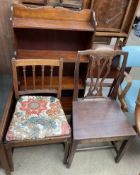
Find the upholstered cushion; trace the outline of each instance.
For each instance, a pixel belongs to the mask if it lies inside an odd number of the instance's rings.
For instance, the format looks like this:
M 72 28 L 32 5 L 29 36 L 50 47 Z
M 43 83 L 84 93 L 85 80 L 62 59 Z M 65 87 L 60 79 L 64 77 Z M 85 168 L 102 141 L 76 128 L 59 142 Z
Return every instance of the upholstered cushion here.
M 140 80 L 133 80 L 132 82 L 132 86 L 131 87 L 127 93 L 125 98 L 126 104 L 127 102 L 129 112 L 134 113 L 135 109 L 136 103 L 137 98 L 140 87 Z M 121 85 L 121 89 L 125 89 L 124 88 L 126 85 L 126 81 L 124 80 Z
M 21 96 L 16 105 L 15 111 L 10 125 L 8 131 L 6 135 L 6 140 L 8 141 L 15 140 L 36 139 L 42 139 L 47 137 L 54 136 L 69 135 L 70 133 L 70 127 L 67 121 L 66 117 L 62 108 L 60 102 L 57 98 L 52 97 L 36 96 Z
M 128 52 L 127 67 L 140 67 L 140 46 L 126 46 L 122 48 L 123 51 Z

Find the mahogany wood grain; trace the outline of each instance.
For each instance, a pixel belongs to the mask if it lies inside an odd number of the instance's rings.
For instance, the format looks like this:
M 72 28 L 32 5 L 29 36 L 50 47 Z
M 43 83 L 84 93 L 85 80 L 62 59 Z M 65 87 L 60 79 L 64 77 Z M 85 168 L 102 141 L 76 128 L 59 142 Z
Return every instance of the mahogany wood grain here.
M 115 99 L 116 99 L 117 92 L 120 84 L 123 79 L 123 75 L 125 70 L 127 58 L 128 53 L 117 50 L 113 51 L 101 48 L 97 50 L 91 50 L 79 51 L 78 54 L 76 63 L 75 68 L 75 76 L 74 81 L 75 79 L 74 96 L 72 117 L 73 127 L 73 139 L 71 145 L 70 153 L 67 161 L 68 163 L 68 168 L 70 167 L 75 154 L 76 150 L 79 150 L 78 147 L 79 144 L 88 144 L 100 142 L 107 142 L 122 141 L 122 145 L 121 145 L 119 150 L 115 147 L 117 154 L 115 161 L 119 162 L 122 157 L 127 149 L 129 140 L 137 134 L 135 132 L 126 118 L 125 114 L 121 110 L 121 108 Z M 80 55 L 89 55 L 89 65 L 87 70 L 87 74 L 90 81 L 86 94 L 82 98 L 78 98 L 79 92 L 78 86 L 79 74 Z M 123 60 L 122 66 L 119 70 L 119 72 L 114 78 L 114 80 L 107 96 L 107 97 L 103 95 L 102 90 L 103 92 L 103 83 L 107 77 L 110 71 L 112 66 L 111 62 L 113 61 L 114 56 L 118 56 L 122 56 Z M 94 77 L 93 72 L 95 68 L 97 72 L 97 77 Z M 103 69 L 106 69 L 105 73 L 103 77 L 101 76 Z M 82 150 L 88 150 L 87 149 Z
M 74 133 L 73 131 L 74 136 L 73 136 L 75 140 L 92 139 L 96 141 L 96 139 L 103 139 L 103 138 L 107 140 L 109 136 L 110 137 L 114 140 L 120 139 L 120 137 L 124 137 L 136 135 L 133 129 L 125 116 L 121 110 L 119 106 L 116 101 L 112 102 L 112 100 L 108 99 L 109 100 L 103 99 L 100 102 L 96 99 L 92 101 L 78 101 L 73 102 L 73 127 Z M 89 122 L 90 120 L 90 124 L 89 126 Z

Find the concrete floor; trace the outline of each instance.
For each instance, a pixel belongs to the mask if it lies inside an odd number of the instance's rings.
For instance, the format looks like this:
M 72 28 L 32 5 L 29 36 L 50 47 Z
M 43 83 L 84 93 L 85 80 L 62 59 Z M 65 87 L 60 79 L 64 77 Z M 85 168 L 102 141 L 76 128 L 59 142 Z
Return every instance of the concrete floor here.
M 34 147 L 24 148 L 18 148 L 14 150 L 14 155 L 13 155 L 15 171 L 11 175 L 94 175 L 139 175 L 140 171 L 140 138 L 136 137 L 126 153 L 119 164 L 115 164 L 113 157 L 115 155 L 113 150 L 98 150 L 94 151 L 80 152 L 76 153 L 71 167 L 72 168 L 68 169 L 62 164 L 63 158 L 63 146 L 58 144 L 59 145 L 50 145 Z M 128 43 L 130 45 L 140 45 L 140 38 L 134 36 L 132 30 Z M 131 74 L 135 77 L 140 78 L 139 70 L 133 69 Z M 0 168 L 0 175 L 5 175 L 4 171 Z

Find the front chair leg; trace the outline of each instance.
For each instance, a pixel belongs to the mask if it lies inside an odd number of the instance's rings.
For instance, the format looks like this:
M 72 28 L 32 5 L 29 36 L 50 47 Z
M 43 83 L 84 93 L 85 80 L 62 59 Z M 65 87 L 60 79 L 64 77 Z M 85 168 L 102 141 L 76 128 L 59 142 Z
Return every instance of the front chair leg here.
M 15 171 L 14 170 L 13 158 L 12 147 L 8 144 L 6 142 L 5 146 L 8 159 L 9 165 L 11 171 Z
M 129 147 L 130 141 L 133 139 L 131 138 L 127 139 L 129 140 L 124 140 L 121 146 L 120 145 L 120 149 L 119 149 L 116 157 L 115 160 L 116 163 L 119 163 L 121 159 L 125 153 L 128 147 Z
M 75 154 L 78 143 L 77 141 L 73 140 L 71 145 L 70 152 L 68 158 L 67 164 L 67 168 L 70 168 L 72 161 L 74 157 L 74 153 Z
M 11 175 L 11 173 L 8 160 L 7 157 L 5 149 L 2 142 L 1 144 L 0 142 L 0 162 L 3 168 L 5 169 L 6 175 Z
M 64 161 L 63 161 L 65 165 L 67 162 L 67 161 L 69 153 L 70 145 L 71 139 L 68 139 L 65 143 L 65 148 L 64 157 Z

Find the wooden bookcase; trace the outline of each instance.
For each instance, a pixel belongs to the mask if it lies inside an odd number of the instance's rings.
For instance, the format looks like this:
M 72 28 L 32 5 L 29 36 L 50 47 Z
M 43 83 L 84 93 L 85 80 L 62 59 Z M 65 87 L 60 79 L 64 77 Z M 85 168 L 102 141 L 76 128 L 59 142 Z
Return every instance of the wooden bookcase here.
M 129 36 L 134 20 L 139 1 L 140 0 L 88 0 L 21 0 L 22 2 L 28 6 L 37 6 L 42 5 L 42 6 L 46 5 L 59 6 L 63 6 L 68 8 L 72 8 L 73 10 L 88 9 L 94 10 L 96 15 L 97 23 L 97 30 L 96 34 L 95 43 L 97 43 L 110 44 L 113 38 L 115 42 L 112 43 L 117 47 L 119 45 L 121 40 L 122 45 L 125 45 Z M 14 0 L 18 2 L 20 1 L 18 0 Z
M 92 46 L 93 38 L 95 30 L 95 22 L 93 18 L 93 13 L 90 9 L 85 9 L 81 11 L 74 11 L 67 9 L 59 7 L 54 8 L 46 6 L 35 8 L 28 7 L 22 4 L 15 3 L 14 5 L 13 3 L 12 23 L 15 41 L 15 55 L 16 59 L 31 59 L 29 58 L 58 59 L 63 58 L 64 62 L 63 80 L 62 89 L 63 89 L 62 94 L 62 102 L 65 112 L 71 111 L 72 100 L 74 84 L 74 74 L 75 60 L 77 56 L 77 51 L 79 50 L 90 49 Z M 81 90 L 84 89 L 83 82 L 86 71 L 87 62 L 87 58 L 83 57 L 81 60 L 82 63 L 80 69 L 80 74 L 81 78 L 79 82 L 79 87 Z M 57 74 L 54 80 L 54 87 L 57 82 Z M 22 79 L 20 85 L 22 89 Z M 30 75 L 28 78 L 30 79 Z

